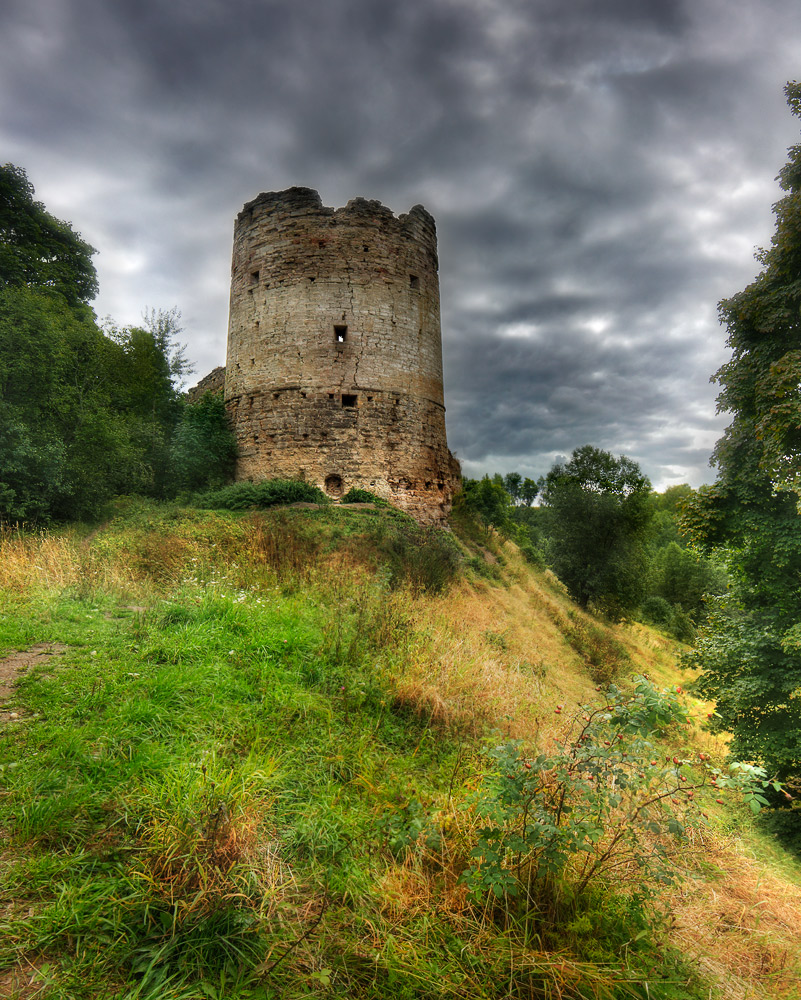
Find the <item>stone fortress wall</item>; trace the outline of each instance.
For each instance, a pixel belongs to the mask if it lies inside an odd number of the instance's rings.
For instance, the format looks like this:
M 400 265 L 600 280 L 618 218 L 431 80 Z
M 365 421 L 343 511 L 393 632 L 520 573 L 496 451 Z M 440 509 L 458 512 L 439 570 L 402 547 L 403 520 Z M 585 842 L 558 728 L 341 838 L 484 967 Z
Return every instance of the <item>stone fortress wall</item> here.
M 338 498 L 354 485 L 366 488 L 412 514 L 422 523 L 439 523 L 447 516 L 458 479 L 458 466 L 448 450 L 445 433 L 437 251 L 434 220 L 420 205 L 397 217 L 379 202 L 357 198 L 340 210 L 324 207 L 316 190 L 298 188 L 262 194 L 244 206 L 235 223 L 225 396 L 240 448 L 236 479 L 302 478 Z

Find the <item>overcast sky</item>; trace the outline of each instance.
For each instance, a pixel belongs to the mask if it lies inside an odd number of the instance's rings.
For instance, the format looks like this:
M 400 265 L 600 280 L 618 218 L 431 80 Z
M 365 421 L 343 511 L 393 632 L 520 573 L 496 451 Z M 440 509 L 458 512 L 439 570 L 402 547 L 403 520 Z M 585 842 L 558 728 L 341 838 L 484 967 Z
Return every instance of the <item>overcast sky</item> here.
M 123 325 L 137 323 L 145 307 L 180 308 L 195 380 L 225 360 L 232 226 L 237 211 L 260 192 L 306 184 L 336 208 L 356 196 L 379 199 L 398 214 L 422 202 L 438 225 L 448 440 L 469 475 L 514 470 L 537 477 L 558 457 L 588 443 L 636 458 L 660 490 L 671 483 L 712 481 L 708 455 L 722 427 L 709 377 L 725 359 L 725 331 L 717 325 L 716 302 L 742 288 L 758 271 L 753 249 L 771 241 L 777 175 L 799 130 L 784 101 L 783 83 L 801 75 L 801 4 L 796 0 L 1 0 L 0 5 L 0 161 L 23 166 L 48 210 L 71 223 L 96 249 L 100 289 L 95 311 Z

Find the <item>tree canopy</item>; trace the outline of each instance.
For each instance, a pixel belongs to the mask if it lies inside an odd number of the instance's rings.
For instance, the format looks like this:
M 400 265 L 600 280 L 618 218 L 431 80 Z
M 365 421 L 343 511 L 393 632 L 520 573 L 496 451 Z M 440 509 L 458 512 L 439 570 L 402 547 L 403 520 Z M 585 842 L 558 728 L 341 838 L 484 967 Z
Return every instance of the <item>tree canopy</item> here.
M 554 466 L 545 478 L 541 493 L 541 503 L 548 512 L 548 552 L 549 562 L 574 599 L 584 608 L 592 604 L 616 618 L 638 606 L 644 592 L 645 578 L 644 542 L 653 507 L 649 504 L 650 483 L 637 464 L 625 456 L 614 457 L 611 453 L 587 445 L 574 451 L 569 462 Z
M 722 552 L 730 567 L 733 583 L 730 595 L 720 605 L 710 627 L 703 633 L 695 656 L 702 672 L 699 688 L 717 703 L 717 726 L 733 732 L 732 754 L 766 764 L 783 778 L 801 782 L 801 641 L 801 520 L 798 509 L 801 486 L 801 145 L 794 145 L 779 178 L 784 195 L 774 207 L 776 228 L 770 247 L 756 254 L 763 271 L 744 290 L 720 303 L 720 316 L 727 329 L 731 358 L 713 377 L 721 387 L 717 408 L 733 417 L 712 456 L 719 474 L 715 483 L 698 491 L 685 505 L 684 522 L 697 544 Z M 785 87 L 791 113 L 801 117 L 801 85 L 794 82 Z
M 72 229 L 69 223 L 61 221 L 49 214 L 41 203 L 34 200 L 34 189 L 24 170 L 8 163 L 0 168 L 0 288 L 22 286 L 34 289 L 50 289 L 63 295 L 69 304 L 89 303 L 98 292 L 96 272 L 91 258 L 96 251 Z
M 114 494 L 140 492 L 154 496 L 168 496 L 181 487 L 219 485 L 230 468 L 233 438 L 218 404 L 201 404 L 196 415 L 182 398 L 177 383 L 189 368 L 177 339 L 181 329 L 178 311 L 146 310 L 141 327 L 100 329 L 88 304 L 97 287 L 90 249 L 66 224 L 52 217 L 33 197 L 33 189 L 23 171 L 8 164 L 0 170 L 0 521 L 34 521 L 96 517 Z

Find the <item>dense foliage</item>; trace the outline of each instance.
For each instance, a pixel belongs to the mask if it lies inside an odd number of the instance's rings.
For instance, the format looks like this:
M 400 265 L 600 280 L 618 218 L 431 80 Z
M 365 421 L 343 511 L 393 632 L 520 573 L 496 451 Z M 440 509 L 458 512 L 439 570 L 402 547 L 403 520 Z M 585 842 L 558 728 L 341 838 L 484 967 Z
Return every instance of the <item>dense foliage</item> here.
M 71 305 L 86 304 L 94 298 L 98 289 L 96 274 L 91 258 L 95 251 L 66 223 L 51 216 L 41 203 L 33 200 L 34 189 L 23 170 L 11 164 L 0 167 L 0 288 L 23 287 L 56 291 Z
M 638 607 L 643 596 L 645 573 L 644 543 L 652 512 L 649 502 L 650 482 L 633 461 L 625 456 L 615 457 L 609 453 L 588 445 L 574 451 L 568 463 L 555 465 L 545 478 L 540 499 L 548 514 L 549 558 L 554 570 L 577 602 L 585 608 L 591 604 L 617 617 Z
M 620 589 L 606 589 L 610 576 L 604 581 L 607 554 L 605 533 L 613 530 L 612 523 L 604 519 L 603 504 L 615 505 L 613 497 L 603 497 L 588 475 L 586 486 L 572 497 L 567 489 L 558 493 L 552 487 L 563 466 L 557 466 L 545 477 L 536 482 L 515 472 L 476 480 L 464 479 L 462 493 L 457 497 L 455 513 L 465 510 L 483 527 L 485 535 L 494 530 L 503 537 L 513 539 L 528 560 L 539 567 L 549 566 L 567 582 L 577 572 L 576 563 L 585 558 L 584 573 L 595 573 L 604 586 L 586 602 L 614 618 L 625 612 L 653 625 L 681 641 L 691 642 L 709 610 L 710 597 L 726 592 L 728 577 L 723 562 L 690 546 L 688 536 L 680 531 L 679 509 L 693 498 L 694 492 L 688 484 L 669 487 L 663 493 L 637 494 L 642 523 L 628 543 L 629 561 L 622 559 L 616 569 L 628 588 L 630 599 L 620 604 Z M 586 456 L 604 456 L 600 464 L 620 461 L 589 446 L 579 450 Z M 597 506 L 598 521 L 582 523 L 588 507 Z M 614 559 L 625 554 L 615 550 L 615 537 L 608 535 Z M 578 601 L 578 581 L 570 591 Z M 601 524 L 600 537 L 592 528 Z M 541 503 L 533 505 L 539 494 Z
M 212 489 L 221 487 L 232 479 L 236 455 L 236 443 L 228 422 L 223 396 L 218 393 L 205 393 L 195 404 L 184 406 L 172 440 L 170 456 L 172 472 L 176 485 L 181 489 L 196 490 L 208 487 Z
M 192 407 L 183 400 L 176 384 L 189 369 L 177 340 L 180 330 L 178 311 L 146 311 L 142 327 L 100 329 L 87 303 L 98 289 L 89 246 L 66 224 L 51 217 L 33 197 L 33 189 L 23 171 L 10 165 L 0 168 L 0 520 L 38 522 L 54 519 L 97 518 L 114 494 L 138 492 L 157 497 L 173 495 L 177 489 L 220 485 L 229 473 L 235 446 L 219 402 L 204 400 Z
M 731 594 L 721 601 L 698 646 L 696 661 L 703 671 L 699 689 L 717 702 L 717 726 L 733 732 L 732 753 L 762 762 L 783 777 L 801 782 L 801 608 L 801 520 L 797 509 L 801 490 L 801 240 L 801 145 L 795 145 L 779 179 L 785 195 L 775 206 L 776 230 L 770 247 L 756 255 L 764 269 L 748 287 L 720 304 L 720 315 L 727 328 L 731 358 L 714 376 L 721 387 L 718 410 L 731 414 L 733 420 L 716 446 L 713 458 L 719 474 L 714 486 L 703 488 L 686 506 L 685 523 L 698 544 L 724 555 L 734 579 Z M 792 113 L 801 116 L 801 85 L 792 82 L 785 88 Z
M 309 503 L 326 504 L 330 502 L 328 497 L 318 488 L 308 483 L 297 480 L 274 479 L 257 482 L 241 482 L 196 494 L 193 500 L 195 506 L 205 509 L 232 510 L 266 509 L 273 506 L 295 503 Z

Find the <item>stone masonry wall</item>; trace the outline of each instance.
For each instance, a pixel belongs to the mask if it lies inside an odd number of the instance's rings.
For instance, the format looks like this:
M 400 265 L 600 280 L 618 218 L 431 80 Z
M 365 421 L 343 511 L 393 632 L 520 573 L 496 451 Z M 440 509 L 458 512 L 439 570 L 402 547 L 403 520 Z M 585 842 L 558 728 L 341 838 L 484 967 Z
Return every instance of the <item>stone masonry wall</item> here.
M 224 366 L 217 366 L 194 386 L 186 390 L 186 397 L 190 403 L 197 403 L 205 393 L 210 392 L 215 394 L 224 392 L 225 370 Z
M 440 522 L 448 513 L 459 469 L 447 449 L 445 432 L 435 224 L 420 205 L 398 218 L 379 202 L 356 199 L 340 210 L 324 207 L 316 191 L 294 187 L 284 192 L 263 194 L 245 206 L 235 225 L 225 397 L 234 423 L 240 451 L 236 478 L 301 477 L 337 497 L 353 486 L 368 488 L 427 523 Z

